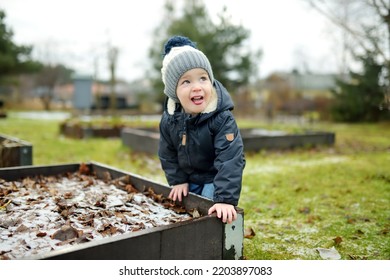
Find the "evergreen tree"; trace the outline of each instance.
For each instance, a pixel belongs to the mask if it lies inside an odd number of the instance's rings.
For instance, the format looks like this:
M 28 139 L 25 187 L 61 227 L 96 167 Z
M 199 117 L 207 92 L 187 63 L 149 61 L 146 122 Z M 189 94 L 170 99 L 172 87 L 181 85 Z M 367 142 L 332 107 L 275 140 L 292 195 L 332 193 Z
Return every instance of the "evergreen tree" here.
M 40 69 L 41 65 L 40 63 L 32 60 L 31 55 L 32 47 L 30 46 L 17 45 L 12 41 L 13 33 L 5 24 L 5 19 L 6 13 L 2 10 L 0 10 L 0 82 L 6 77 L 8 76 L 25 73 L 31 73 L 36 71 Z
M 335 121 L 358 122 L 366 121 L 370 122 L 382 120 L 386 119 L 390 119 L 390 111 L 386 109 L 381 108 L 385 93 L 385 87 L 382 82 L 383 75 L 385 66 L 379 63 L 375 60 L 376 54 L 368 52 L 364 55 L 357 58 L 362 63 L 362 73 L 350 71 L 348 80 L 337 79 L 337 89 L 333 90 L 335 101 L 330 111 Z
M 163 90 L 163 85 L 161 79 L 162 49 L 165 42 L 171 35 L 180 35 L 188 37 L 197 44 L 197 48 L 206 54 L 212 66 L 215 78 L 224 84 L 227 89 L 232 93 L 240 86 L 247 86 L 251 78 L 257 71 L 257 67 L 259 63 L 261 55 L 261 50 L 253 52 L 244 46 L 250 35 L 249 31 L 240 25 L 234 25 L 231 21 L 226 12 L 226 8 L 220 12 L 218 26 L 213 22 L 208 13 L 202 0 L 192 0 L 187 2 L 180 13 L 176 13 L 175 8 L 171 1 L 166 1 L 164 20 L 155 30 L 154 41 L 150 50 L 150 55 L 153 61 L 153 72 L 149 73 L 155 91 L 160 94 Z

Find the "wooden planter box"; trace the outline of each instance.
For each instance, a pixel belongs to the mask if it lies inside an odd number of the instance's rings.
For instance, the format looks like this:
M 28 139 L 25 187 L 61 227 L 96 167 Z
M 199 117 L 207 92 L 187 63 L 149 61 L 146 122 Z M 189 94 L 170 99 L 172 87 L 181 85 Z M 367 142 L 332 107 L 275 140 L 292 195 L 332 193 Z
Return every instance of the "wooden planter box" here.
M 3 167 L 21 166 L 28 165 L 32 165 L 32 145 L 25 141 L 9 136 L 0 134 L 0 168 Z
M 307 131 L 302 133 L 290 134 L 286 133 L 282 131 L 268 131 L 256 129 L 242 129 L 241 134 L 243 139 L 245 151 L 257 151 L 271 149 L 291 149 L 301 147 L 310 147 L 324 145 L 330 146 L 335 144 L 335 134 L 330 132 L 312 131 Z
M 121 132 L 121 136 L 122 144 L 130 148 L 132 151 L 153 154 L 157 154 L 158 150 L 159 141 L 160 135 L 158 129 L 148 128 L 123 128 Z
M 244 213 L 242 209 L 238 209 L 238 219 L 231 224 L 224 224 L 214 215 L 207 215 L 208 208 L 212 206 L 213 202 L 191 193 L 182 203 L 187 211 L 195 208 L 200 212 L 201 217 L 172 224 L 131 232 L 126 232 L 122 234 L 76 245 L 42 254 L 30 259 L 61 259 L 70 260 L 87 259 L 91 260 L 154 259 L 242 259 L 243 249 L 243 234 Z M 12 167 L 0 169 L 0 178 L 9 181 L 39 175 L 45 176 L 65 174 L 79 170 L 80 164 L 72 164 L 26 167 Z M 146 179 L 138 175 L 119 170 L 99 163 L 92 162 L 87 164 L 91 171 L 99 177 L 104 179 L 108 172 L 113 180 L 129 174 L 132 185 L 139 190 L 151 187 L 155 193 L 167 197 L 170 191 L 169 187 Z
M 333 145 L 335 142 L 335 133 L 325 132 L 308 131 L 303 133 L 291 134 L 280 131 L 268 131 L 257 129 L 241 129 L 241 134 L 243 139 L 245 151 L 259 151 L 265 149 L 290 149 L 300 147 L 309 147 L 323 145 Z M 138 152 L 143 152 L 153 154 L 157 154 L 158 150 L 159 140 L 160 135 L 157 129 L 139 128 L 124 128 L 121 133 L 122 144 L 128 147 L 133 151 Z
M 77 125 L 69 125 L 65 123 L 63 123 L 60 127 L 60 133 L 65 136 L 71 138 L 81 139 L 94 138 L 105 138 L 120 137 L 122 126 L 104 127 L 83 126 Z

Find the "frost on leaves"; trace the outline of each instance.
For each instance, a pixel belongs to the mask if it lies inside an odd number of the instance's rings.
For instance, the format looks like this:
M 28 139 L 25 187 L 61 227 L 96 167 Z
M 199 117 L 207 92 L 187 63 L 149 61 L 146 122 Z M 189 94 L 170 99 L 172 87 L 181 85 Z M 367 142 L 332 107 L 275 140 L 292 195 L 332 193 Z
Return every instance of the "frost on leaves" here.
M 191 215 L 161 195 L 154 193 L 153 189 L 149 188 L 144 192 L 140 192 L 129 183 L 129 178 L 125 176 L 114 180 L 107 174 L 103 180 L 91 174 L 87 165 L 81 165 L 78 172 L 55 176 L 39 176 L 13 181 L 0 180 L 0 259 L 12 259 L 29 258 L 67 246 L 99 239 L 129 232 L 133 232 L 145 229 L 192 219 Z

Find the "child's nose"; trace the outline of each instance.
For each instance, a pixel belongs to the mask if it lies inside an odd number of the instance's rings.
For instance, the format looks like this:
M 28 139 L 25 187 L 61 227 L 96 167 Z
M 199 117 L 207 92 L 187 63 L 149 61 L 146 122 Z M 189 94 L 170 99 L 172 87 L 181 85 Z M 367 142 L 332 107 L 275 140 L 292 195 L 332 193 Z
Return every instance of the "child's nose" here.
M 201 87 L 200 82 L 194 82 L 193 85 L 192 90 L 195 92 L 201 91 Z

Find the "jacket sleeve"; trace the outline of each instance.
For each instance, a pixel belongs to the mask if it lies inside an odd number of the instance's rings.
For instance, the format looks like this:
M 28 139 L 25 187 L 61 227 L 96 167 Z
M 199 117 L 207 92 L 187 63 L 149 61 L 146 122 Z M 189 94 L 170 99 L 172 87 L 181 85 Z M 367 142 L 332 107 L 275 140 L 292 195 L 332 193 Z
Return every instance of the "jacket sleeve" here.
M 179 165 L 178 160 L 177 152 L 175 147 L 175 143 L 173 143 L 172 138 L 170 134 L 171 128 L 168 123 L 168 118 L 163 114 L 159 127 L 160 131 L 160 136 L 158 154 L 161 164 L 161 166 L 165 174 L 168 184 L 171 186 L 188 182 L 188 175 L 183 171 L 181 169 Z
M 238 203 L 241 191 L 243 171 L 246 163 L 244 153 L 243 141 L 233 115 L 232 115 L 231 111 L 224 111 L 216 116 L 215 121 L 214 136 L 215 158 L 214 165 L 217 170 L 217 173 L 214 179 L 215 194 L 214 195 L 214 202 L 219 202 L 231 204 L 236 206 Z

